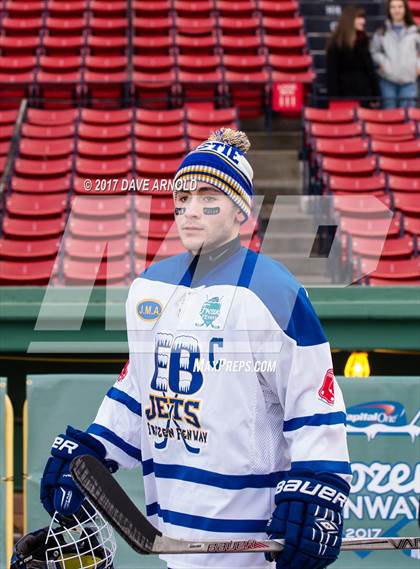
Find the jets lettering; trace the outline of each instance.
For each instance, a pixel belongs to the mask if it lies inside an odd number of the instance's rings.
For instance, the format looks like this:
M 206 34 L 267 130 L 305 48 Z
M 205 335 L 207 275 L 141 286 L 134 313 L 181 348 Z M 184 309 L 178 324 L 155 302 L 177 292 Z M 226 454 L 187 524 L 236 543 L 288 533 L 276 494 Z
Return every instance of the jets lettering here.
M 195 411 L 199 411 L 201 402 L 197 400 L 187 400 L 176 397 L 172 397 L 150 394 L 150 406 L 146 410 L 146 418 L 151 421 L 157 419 L 169 419 L 171 418 L 176 421 L 184 421 L 197 428 L 201 428 L 199 420 Z

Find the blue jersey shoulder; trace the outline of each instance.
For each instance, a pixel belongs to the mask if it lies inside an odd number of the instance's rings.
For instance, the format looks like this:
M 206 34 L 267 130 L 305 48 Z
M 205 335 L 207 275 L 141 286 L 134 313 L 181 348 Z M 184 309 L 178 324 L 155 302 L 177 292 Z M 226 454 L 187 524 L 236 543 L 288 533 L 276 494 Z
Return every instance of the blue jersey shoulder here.
M 318 318 L 311 303 L 306 290 L 283 264 L 263 254 L 249 252 L 246 263 L 251 273 L 248 288 L 261 300 L 270 312 L 280 327 L 285 333 L 296 341 L 298 345 L 305 346 L 317 345 L 327 341 Z
M 189 287 L 189 283 L 184 283 L 190 262 L 192 258 L 191 253 L 185 252 L 162 260 L 152 264 L 140 274 L 140 277 L 147 279 L 163 282 L 170 284 L 185 284 Z

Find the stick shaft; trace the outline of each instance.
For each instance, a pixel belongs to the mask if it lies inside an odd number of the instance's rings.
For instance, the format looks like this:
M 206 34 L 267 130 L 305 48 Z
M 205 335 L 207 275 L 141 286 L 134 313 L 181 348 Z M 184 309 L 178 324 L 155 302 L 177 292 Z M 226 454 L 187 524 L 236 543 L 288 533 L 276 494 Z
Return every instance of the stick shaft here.
M 280 552 L 283 548 L 284 540 L 243 540 L 201 541 L 186 541 L 169 538 L 164 535 L 156 538 L 153 548 L 152 553 L 163 554 L 210 553 L 267 552 Z M 355 539 L 343 539 L 341 551 L 380 550 L 420 549 L 420 537 L 385 537 L 381 538 Z

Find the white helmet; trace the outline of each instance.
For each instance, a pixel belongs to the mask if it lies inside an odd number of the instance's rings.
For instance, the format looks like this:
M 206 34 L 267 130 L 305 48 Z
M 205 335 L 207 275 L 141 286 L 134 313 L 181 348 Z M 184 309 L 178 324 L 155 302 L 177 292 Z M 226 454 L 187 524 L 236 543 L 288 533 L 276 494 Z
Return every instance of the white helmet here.
M 66 519 L 65 524 L 62 517 L 55 513 L 51 522 L 50 526 L 26 535 L 16 543 L 12 557 L 10 569 L 100 569 L 113 568 L 113 562 L 116 551 L 115 537 L 112 528 L 99 512 L 90 504 L 82 505 L 78 513 Z

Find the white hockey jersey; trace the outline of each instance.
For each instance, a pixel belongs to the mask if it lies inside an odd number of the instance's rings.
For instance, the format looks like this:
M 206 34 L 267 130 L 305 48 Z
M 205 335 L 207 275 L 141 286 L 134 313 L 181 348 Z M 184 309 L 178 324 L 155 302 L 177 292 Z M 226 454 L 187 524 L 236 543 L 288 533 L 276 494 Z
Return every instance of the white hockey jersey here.
M 126 306 L 129 353 L 129 363 L 106 396 L 89 431 L 106 446 L 108 456 L 127 469 L 142 464 L 147 512 L 150 520 L 167 536 L 188 539 L 231 539 L 267 538 L 264 529 L 274 507 L 274 493 L 280 471 L 298 467 L 348 476 L 351 472 L 346 442 L 344 402 L 338 385 L 334 383 L 330 348 L 305 290 L 281 264 L 241 247 L 206 271 L 201 271 L 190 253 L 181 254 L 151 266 L 131 284 Z M 171 569 L 233 568 L 266 568 L 270 566 L 261 553 L 173 555 L 164 558 Z

